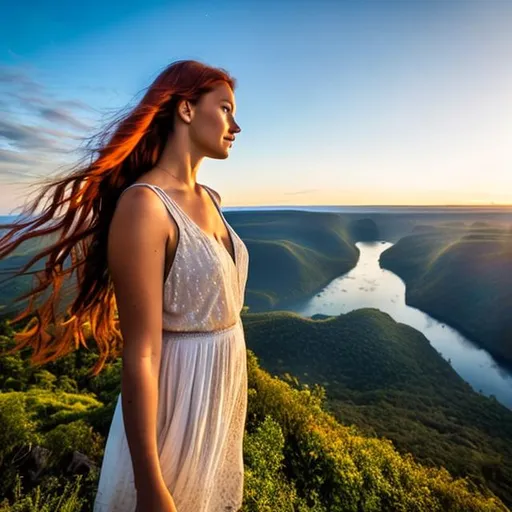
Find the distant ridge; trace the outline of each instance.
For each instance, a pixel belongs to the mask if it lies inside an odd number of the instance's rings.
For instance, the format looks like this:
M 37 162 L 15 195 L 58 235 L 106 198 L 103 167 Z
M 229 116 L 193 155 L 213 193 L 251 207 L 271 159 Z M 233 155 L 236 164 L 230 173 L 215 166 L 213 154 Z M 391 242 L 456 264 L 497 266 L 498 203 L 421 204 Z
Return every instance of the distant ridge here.
M 398 209 L 413 208 L 427 208 L 431 209 L 444 208 L 448 208 L 459 209 L 463 208 L 477 210 L 481 209 L 506 210 L 512 210 L 512 204 L 441 204 L 437 205 L 425 204 L 396 205 L 390 204 L 380 204 L 376 205 L 368 204 L 359 205 L 343 204 L 298 204 L 294 205 L 288 204 L 276 204 L 272 205 L 237 205 L 223 206 L 223 210 L 227 211 L 271 209 L 276 208 L 280 209 L 309 208 L 352 208 L 356 209 L 371 208 L 383 209 L 388 208 Z M 20 215 L 12 215 L 0 214 L 0 223 L 5 222 L 5 219 L 17 218 Z

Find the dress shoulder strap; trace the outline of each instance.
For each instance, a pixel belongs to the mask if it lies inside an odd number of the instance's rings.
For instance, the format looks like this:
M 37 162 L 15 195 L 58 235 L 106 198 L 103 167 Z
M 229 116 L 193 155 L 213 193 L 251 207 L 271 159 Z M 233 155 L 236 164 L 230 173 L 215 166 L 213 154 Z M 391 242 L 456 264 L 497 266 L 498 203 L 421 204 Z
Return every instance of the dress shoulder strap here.
M 217 198 L 216 194 L 213 190 L 213 189 L 206 185 L 202 184 L 201 186 L 206 189 L 209 194 L 217 207 L 217 209 L 221 210 L 220 209 L 220 205 Z

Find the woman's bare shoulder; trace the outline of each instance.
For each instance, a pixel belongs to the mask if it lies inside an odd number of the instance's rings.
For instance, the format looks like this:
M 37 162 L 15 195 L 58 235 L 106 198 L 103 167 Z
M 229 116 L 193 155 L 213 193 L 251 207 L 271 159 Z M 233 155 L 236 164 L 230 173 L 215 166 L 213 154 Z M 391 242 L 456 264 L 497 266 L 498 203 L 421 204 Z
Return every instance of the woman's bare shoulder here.
M 141 350 L 146 351 L 157 338 L 161 329 L 162 315 L 162 288 L 164 280 L 164 269 L 166 253 L 166 241 L 169 232 L 168 225 L 164 219 L 166 214 L 165 207 L 156 194 L 146 187 L 133 187 L 121 196 L 112 220 L 108 240 L 107 260 L 109 272 L 114 285 L 121 329 L 125 344 L 128 348 L 128 353 L 139 354 Z
M 163 202 L 153 190 L 148 187 L 138 186 L 131 187 L 123 192 L 116 205 L 115 215 L 127 220 L 134 219 L 151 220 L 155 221 L 160 219 L 165 220 L 167 215 L 165 206 Z
M 153 190 L 147 187 L 132 187 L 122 194 L 117 203 L 110 226 L 109 233 L 109 238 L 119 239 L 119 237 L 138 238 L 142 237 L 148 242 L 165 242 L 169 233 L 169 221 L 166 208 L 162 201 Z

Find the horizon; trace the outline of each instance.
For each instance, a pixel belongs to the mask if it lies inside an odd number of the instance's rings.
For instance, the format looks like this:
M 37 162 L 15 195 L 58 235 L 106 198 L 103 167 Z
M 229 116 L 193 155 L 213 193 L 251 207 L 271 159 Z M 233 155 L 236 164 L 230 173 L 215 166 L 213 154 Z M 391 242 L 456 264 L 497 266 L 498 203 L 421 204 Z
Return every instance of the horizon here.
M 386 209 L 384 208 L 411 209 L 415 208 L 434 209 L 448 208 L 459 209 L 466 209 L 479 210 L 483 209 L 504 210 L 512 209 L 512 204 L 488 204 L 490 205 L 480 204 L 476 205 L 472 204 L 466 205 L 462 204 L 428 205 L 417 204 L 403 205 L 385 205 L 381 204 L 375 205 L 349 205 L 337 204 L 333 205 L 323 204 L 312 204 L 308 205 L 298 204 L 289 204 L 287 205 L 243 205 L 221 206 L 222 211 L 239 210 L 257 210 L 261 209 L 270 210 L 274 208 L 278 209 L 311 208 L 352 208 L 356 209 L 369 208 Z M 17 214 L 9 214 L 0 212 L 0 218 L 5 217 L 18 217 L 22 215 L 21 213 Z
M 235 78 L 236 120 L 242 129 L 226 160 L 204 159 L 198 177 L 220 193 L 224 207 L 352 206 L 357 207 L 449 207 L 493 208 L 512 206 L 512 121 L 512 70 L 509 65 L 512 48 L 512 3 L 490 0 L 486 2 L 365 0 L 335 4 L 323 0 L 310 5 L 284 0 L 277 5 L 265 5 L 249 0 L 242 6 L 220 1 L 212 12 L 209 2 L 199 1 L 180 6 L 149 0 L 142 5 L 113 2 L 107 6 L 94 0 L 85 9 L 72 5 L 59 9 L 59 16 L 45 6 L 34 5 L 29 16 L 22 4 L 10 4 L 5 11 L 9 23 L 0 36 L 0 112 L 0 214 L 7 215 L 22 208 L 29 184 L 58 170 L 69 169 L 78 160 L 79 142 L 104 128 L 107 116 L 135 103 L 161 70 L 173 61 L 192 58 L 225 69 Z

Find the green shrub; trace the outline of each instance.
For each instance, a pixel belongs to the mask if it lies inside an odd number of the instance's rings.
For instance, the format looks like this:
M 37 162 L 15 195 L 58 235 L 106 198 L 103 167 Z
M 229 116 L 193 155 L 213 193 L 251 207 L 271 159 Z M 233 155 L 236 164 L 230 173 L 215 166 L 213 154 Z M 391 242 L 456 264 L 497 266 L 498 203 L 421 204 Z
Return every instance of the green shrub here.
M 21 399 L 18 393 L 0 393 L 0 468 L 6 461 L 6 457 L 17 447 L 35 442 L 39 439 L 36 430 L 37 423 L 31 419 L 31 415 L 27 412 L 25 400 Z
M 62 487 L 58 479 L 54 477 L 46 480 L 44 489 L 39 486 L 27 493 L 23 492 L 21 477 L 17 476 L 14 492 L 14 497 L 11 504 L 5 498 L 0 504 L 0 512 L 77 512 L 83 509 L 85 502 L 84 498 L 79 498 L 79 492 L 81 488 L 81 484 L 82 476 L 80 475 L 68 482 Z
M 104 441 L 101 435 L 95 432 L 92 427 L 82 420 L 78 420 L 70 423 L 60 424 L 44 435 L 43 445 L 52 452 L 51 458 L 53 463 L 57 462 L 66 456 L 71 454 L 75 451 L 82 453 L 96 462 L 100 459 L 103 453 L 103 447 Z
M 259 367 L 256 356 L 248 349 L 249 393 L 248 426 L 253 428 L 270 416 L 276 421 L 286 441 L 283 451 L 287 473 L 294 484 L 299 495 L 310 503 L 317 499 L 331 512 L 378 512 L 382 511 L 403 512 L 475 512 L 508 511 L 505 505 L 489 491 L 479 491 L 467 479 L 455 479 L 443 468 L 427 468 L 417 463 L 410 454 L 400 455 L 389 440 L 364 437 L 353 428 L 342 425 L 321 408 L 321 393 L 313 393 L 308 389 L 295 389 L 277 377 L 273 377 Z M 271 468 L 276 459 L 272 456 L 269 463 Z M 261 486 L 269 491 L 272 487 Z M 270 442 L 267 434 L 265 442 Z
M 283 463 L 284 457 L 283 451 L 284 443 L 284 436 L 278 423 L 273 420 L 271 416 L 267 416 L 263 422 L 256 429 L 254 433 L 247 433 L 244 439 L 244 459 L 246 463 L 244 489 L 244 512 L 269 512 L 277 510 L 281 512 L 291 512 L 305 510 L 314 510 L 310 507 L 306 507 L 305 501 L 298 497 L 294 485 L 286 477 L 283 471 L 284 467 Z M 324 512 L 324 507 L 313 509 L 319 512 Z
M 35 373 L 33 377 L 35 381 L 31 388 L 43 389 L 51 391 L 55 389 L 55 383 L 58 378 L 47 370 L 41 369 Z

